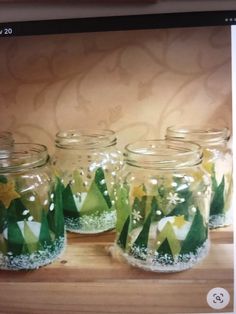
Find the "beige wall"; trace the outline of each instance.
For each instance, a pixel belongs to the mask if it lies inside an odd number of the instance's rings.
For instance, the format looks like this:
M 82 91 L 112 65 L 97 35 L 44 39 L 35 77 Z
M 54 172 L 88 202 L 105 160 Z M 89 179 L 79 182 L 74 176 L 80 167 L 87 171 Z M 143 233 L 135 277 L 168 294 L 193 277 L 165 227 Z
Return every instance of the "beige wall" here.
M 0 130 L 7 129 L 13 131 L 18 141 L 34 141 L 44 143 L 52 149 L 54 135 L 58 130 L 84 127 L 109 128 L 117 130 L 121 145 L 136 139 L 163 137 L 167 126 L 178 123 L 191 124 L 221 123 L 231 127 L 231 94 L 230 29 L 225 27 L 173 29 L 58 35 L 30 37 L 6 38 L 0 40 Z

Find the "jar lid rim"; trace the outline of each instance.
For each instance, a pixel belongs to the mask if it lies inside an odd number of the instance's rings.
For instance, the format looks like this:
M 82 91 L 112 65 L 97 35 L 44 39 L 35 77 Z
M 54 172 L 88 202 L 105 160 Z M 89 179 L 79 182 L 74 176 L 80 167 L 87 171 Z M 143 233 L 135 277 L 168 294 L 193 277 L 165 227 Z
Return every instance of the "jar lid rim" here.
M 21 171 L 27 168 L 33 168 L 38 167 L 44 165 L 47 161 L 49 157 L 47 148 L 45 145 L 36 143 L 14 143 L 14 145 L 10 147 L 1 154 L 0 155 L 0 172 L 8 172 Z
M 161 145 L 165 144 L 167 149 L 169 144 L 176 144 L 176 148 L 177 147 L 181 148 L 182 144 L 182 141 L 177 140 L 161 139 L 147 139 L 149 140 L 145 140 L 135 141 L 126 145 L 125 148 L 126 150 L 130 152 L 139 154 L 139 151 L 137 151 L 131 148 L 132 146 L 136 145 L 137 147 L 143 144 L 150 145 L 151 145 L 150 148 L 159 148 Z M 197 151 L 201 150 L 201 146 L 198 144 L 194 142 L 190 141 L 186 141 L 184 145 L 187 146 L 188 150 L 182 151 L 184 152 L 176 153 L 178 154 L 189 153 L 187 152 Z M 192 147 L 192 149 L 189 148 Z
M 126 160 L 129 164 L 142 164 L 143 166 L 152 167 L 164 168 L 185 167 L 195 165 L 201 163 L 202 157 L 202 150 L 201 146 L 193 142 L 187 141 L 186 142 L 175 140 L 170 140 L 162 139 L 158 140 L 154 139 L 155 140 L 143 140 L 134 142 L 129 144 L 125 146 L 125 151 L 124 155 Z
M 69 135 L 73 137 L 74 136 L 92 135 L 106 136 L 111 135 L 115 135 L 115 132 L 112 130 L 108 129 L 104 129 L 94 128 L 96 129 L 90 128 L 79 128 L 77 129 L 61 130 L 56 133 L 56 137 L 61 137 L 63 138 L 68 136 Z
M 205 126 L 207 127 L 202 126 L 190 125 L 172 125 L 167 128 L 166 133 L 166 138 L 169 139 L 177 140 L 196 141 L 196 143 L 200 143 L 200 145 L 204 145 L 204 143 L 210 145 L 215 145 L 219 143 L 219 144 L 226 141 L 230 138 L 230 131 L 228 127 L 224 126 L 216 127 L 211 125 Z
M 96 148 L 100 146 L 105 147 L 111 146 L 116 144 L 116 136 L 114 130 L 104 129 L 96 129 L 82 128 L 80 129 L 75 129 L 60 131 L 56 134 L 55 142 L 56 146 L 60 148 L 79 149 L 87 149 Z

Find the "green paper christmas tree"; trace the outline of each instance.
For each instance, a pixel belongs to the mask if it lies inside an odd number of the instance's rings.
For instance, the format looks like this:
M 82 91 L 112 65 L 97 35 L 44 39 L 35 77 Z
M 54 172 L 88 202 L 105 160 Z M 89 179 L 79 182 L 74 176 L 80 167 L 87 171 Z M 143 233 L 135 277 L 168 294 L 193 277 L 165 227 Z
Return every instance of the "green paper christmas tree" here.
M 218 187 L 215 178 L 212 179 L 212 180 L 213 200 L 212 200 L 210 208 L 210 214 L 213 215 L 218 215 L 224 213 L 224 207 L 225 203 L 224 198 L 225 180 L 224 176 L 223 175 L 221 182 Z
M 63 205 L 64 215 L 72 218 L 76 218 L 79 217 L 79 213 L 74 200 L 72 191 L 70 186 L 69 183 L 63 191 L 62 194 L 62 201 Z
M 117 220 L 116 227 L 117 233 L 121 233 L 124 226 L 127 220 L 127 219 L 131 214 L 131 208 L 129 202 L 129 193 L 128 189 L 124 186 L 117 186 L 116 189 L 116 204 L 117 216 Z
M 102 168 L 100 167 L 96 170 L 95 175 L 95 180 L 94 178 L 95 183 L 98 188 L 100 192 L 103 196 L 107 204 L 108 208 L 111 208 L 112 206 L 112 205 L 109 194 L 108 193 L 107 185 L 106 184 L 104 172 Z
M 167 240 L 169 245 L 170 251 L 166 252 L 168 254 L 172 256 L 172 257 L 178 254 L 179 254 L 181 248 L 179 240 L 177 239 L 171 223 L 169 222 L 167 222 L 162 230 L 158 235 L 156 240 L 158 244 L 156 249 L 158 253 L 163 254 L 165 254 L 164 249 L 165 246 L 162 246 L 163 242 Z M 162 247 L 161 251 L 160 248 L 160 247 Z
M 128 236 L 129 232 L 130 224 L 130 216 L 128 216 L 124 224 L 121 232 L 118 238 L 117 242 L 119 246 L 123 249 L 126 249 Z
M 159 262 L 166 264 L 164 265 L 169 264 L 173 264 L 174 260 L 172 251 L 170 245 L 170 244 L 167 238 L 162 242 L 162 243 L 158 249 L 158 253 L 163 256 L 165 256 L 165 260 L 160 259 Z
M 101 213 L 105 211 L 113 210 L 111 200 L 108 192 L 104 173 L 101 167 L 96 170 L 94 178 L 87 192 L 86 198 L 81 204 L 80 208 L 77 207 L 74 199 L 73 192 L 78 191 L 75 193 L 86 193 L 84 186 L 78 173 L 75 176 L 74 183 L 71 188 L 69 183 L 62 193 L 62 198 L 64 213 L 66 217 L 77 218 L 83 215 L 90 215 L 94 213 Z
M 207 232 L 208 234 L 207 227 L 204 223 L 203 218 L 198 208 L 197 209 L 192 224 L 188 233 L 185 239 L 182 244 L 180 254 L 187 254 L 191 252 L 196 253 L 197 249 L 201 247 L 206 240 L 207 238 Z
M 8 247 L 8 251 L 12 252 L 14 256 L 15 255 L 19 255 L 22 253 L 25 241 L 21 231 L 17 223 L 10 220 L 8 222 L 8 227 L 7 231 L 8 231 L 7 237 L 8 237 L 7 241 Z
M 29 227 L 26 221 L 24 221 L 24 238 L 25 242 L 24 245 L 27 246 L 27 251 L 30 253 L 32 253 L 38 250 L 39 246 L 38 240 L 32 231 Z M 24 252 L 24 249 L 23 250 Z
M 136 252 L 139 252 L 141 249 L 144 253 L 145 252 L 148 246 L 149 234 L 150 227 L 151 225 L 153 212 L 151 211 L 148 215 L 144 223 L 141 231 L 136 239 L 133 244 L 131 250 L 132 251 L 134 256 L 139 258 L 144 259 L 143 255 Z M 137 249 L 138 247 L 138 251 Z
M 104 211 L 109 211 L 109 208 L 105 199 L 98 187 L 95 181 L 93 181 L 90 187 L 87 195 L 80 210 L 80 215 L 89 215 L 97 212 L 101 213 Z
M 53 193 L 54 195 L 53 202 L 54 206 L 52 210 L 50 210 L 50 205 L 47 214 L 47 219 L 49 228 L 54 234 L 56 238 L 61 237 L 59 236 L 64 236 L 65 229 L 64 226 L 64 219 L 63 210 L 62 203 L 63 205 L 62 196 L 63 186 L 59 179 L 57 177 L 55 185 L 55 189 Z
M 39 242 L 42 246 L 49 245 L 52 243 L 51 235 L 50 234 L 48 221 L 47 216 L 45 211 L 43 209 L 42 214 L 41 221 L 41 225 L 39 237 Z

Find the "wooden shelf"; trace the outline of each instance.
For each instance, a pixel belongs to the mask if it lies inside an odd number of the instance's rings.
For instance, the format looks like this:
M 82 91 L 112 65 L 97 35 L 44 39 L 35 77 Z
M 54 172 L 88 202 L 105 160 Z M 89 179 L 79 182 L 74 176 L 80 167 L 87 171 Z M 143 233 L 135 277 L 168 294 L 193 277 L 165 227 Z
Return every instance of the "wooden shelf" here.
M 74 234 L 68 234 L 68 244 L 65 252 L 57 262 L 34 271 L 20 271 L 16 272 L 0 271 L 0 313 L 35 313 L 103 313 L 196 313 L 212 313 L 216 312 L 209 307 L 206 301 L 206 296 L 209 290 L 215 287 L 221 287 L 227 289 L 231 296 L 231 300 L 224 312 L 233 312 L 233 232 L 231 227 L 212 231 L 210 235 L 212 243 L 209 255 L 199 264 L 189 270 L 177 273 L 168 274 L 147 272 L 132 267 L 113 257 L 109 254 L 114 238 L 114 231 L 94 236 L 85 236 Z

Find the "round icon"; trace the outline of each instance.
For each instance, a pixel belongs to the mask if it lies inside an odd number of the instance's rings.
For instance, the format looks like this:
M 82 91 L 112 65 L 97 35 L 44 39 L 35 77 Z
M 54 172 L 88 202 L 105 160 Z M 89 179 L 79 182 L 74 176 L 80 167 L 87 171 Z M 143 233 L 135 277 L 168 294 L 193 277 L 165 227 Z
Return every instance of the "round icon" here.
M 207 295 L 207 302 L 210 307 L 214 309 L 222 309 L 224 308 L 229 304 L 230 300 L 230 296 L 229 292 L 225 289 L 220 287 L 217 287 L 210 290 Z

